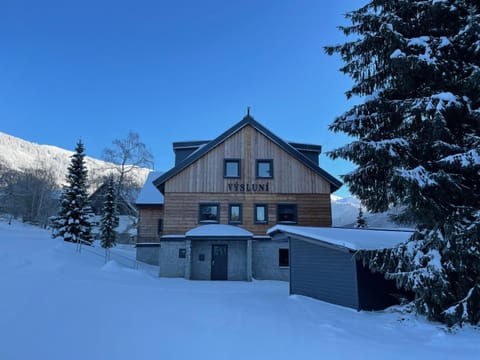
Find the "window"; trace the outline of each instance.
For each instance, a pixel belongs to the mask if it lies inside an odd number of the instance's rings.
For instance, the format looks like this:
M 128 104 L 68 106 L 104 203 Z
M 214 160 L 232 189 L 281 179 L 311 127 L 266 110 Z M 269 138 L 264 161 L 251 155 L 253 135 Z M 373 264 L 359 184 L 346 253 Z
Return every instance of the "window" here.
M 277 222 L 279 223 L 283 223 L 296 224 L 297 222 L 297 205 L 295 204 L 278 204 L 277 209 Z
M 185 248 L 181 248 L 179 249 L 179 253 L 178 257 L 181 258 L 186 258 L 186 250 Z
M 158 219 L 157 229 L 157 233 L 160 234 L 162 233 L 163 229 L 163 219 Z
M 273 160 L 269 159 L 265 160 L 257 160 L 256 164 L 256 168 L 257 178 L 273 178 Z
M 255 223 L 268 223 L 268 209 L 267 205 L 263 204 L 256 204 L 254 207 L 254 219 Z
M 229 207 L 229 223 L 234 224 L 241 224 L 242 222 L 242 208 L 241 204 L 230 204 Z
M 240 159 L 225 159 L 224 162 L 224 177 L 227 178 L 240 178 Z
M 217 204 L 200 204 L 199 207 L 199 223 L 218 223 L 219 221 L 219 205 Z
M 278 261 L 279 267 L 288 267 L 289 265 L 289 249 L 281 249 L 283 248 L 279 249 L 278 257 Z

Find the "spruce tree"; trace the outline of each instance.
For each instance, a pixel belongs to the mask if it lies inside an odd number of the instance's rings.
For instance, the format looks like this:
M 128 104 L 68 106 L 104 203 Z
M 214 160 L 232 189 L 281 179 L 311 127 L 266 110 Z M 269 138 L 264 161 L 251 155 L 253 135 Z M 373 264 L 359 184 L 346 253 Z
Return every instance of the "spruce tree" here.
M 82 244 L 92 245 L 90 216 L 92 211 L 88 205 L 87 182 L 88 171 L 85 165 L 84 156 L 85 158 L 83 142 L 79 141 L 76 145 L 75 152 L 72 156 L 68 171 L 66 178 L 66 184 L 62 190 L 60 209 L 58 215 L 54 220 L 53 227 L 53 237 L 62 237 L 65 241 L 77 243 L 77 251 L 80 252 Z
M 355 84 L 345 95 L 360 97 L 363 101 L 334 120 L 329 129 L 337 132 L 343 132 L 354 138 L 352 142 L 329 153 L 332 158 L 345 158 L 356 164 L 358 168 L 342 177 L 351 190 L 371 212 L 382 212 L 395 205 L 400 205 L 403 209 L 397 220 L 418 223 L 415 233 L 408 242 L 392 250 L 379 251 L 369 258 L 371 268 L 383 272 L 402 286 L 414 291 L 417 311 L 431 318 L 451 324 L 466 322 L 477 324 L 480 320 L 480 51 L 480 6 L 477 0 L 400 1 L 373 0 L 361 8 L 345 15 L 352 25 L 341 28 L 345 35 L 354 37 L 342 45 L 325 47 L 328 54 L 339 53 L 345 64 L 340 70 L 350 76 Z
M 367 223 L 365 218 L 363 214 L 362 208 L 363 207 L 359 206 L 359 214 L 358 214 L 355 226 L 355 228 L 365 228 L 367 227 Z
M 117 234 L 115 229 L 119 224 L 119 220 L 116 203 L 116 197 L 117 191 L 116 191 L 113 177 L 110 177 L 107 181 L 107 190 L 105 195 L 105 199 L 103 208 L 103 212 L 100 229 L 101 246 L 105 249 L 105 263 L 110 259 L 110 248 L 115 246 Z

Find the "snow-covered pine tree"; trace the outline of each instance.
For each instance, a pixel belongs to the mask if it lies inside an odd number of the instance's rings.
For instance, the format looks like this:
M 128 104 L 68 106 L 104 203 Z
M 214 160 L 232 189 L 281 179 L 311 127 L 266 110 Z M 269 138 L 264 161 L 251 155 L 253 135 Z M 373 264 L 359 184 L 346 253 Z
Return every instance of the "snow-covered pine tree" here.
M 347 93 L 347 97 L 357 96 L 365 100 L 334 120 L 329 129 L 337 132 L 343 132 L 353 137 L 354 141 L 331 152 L 330 157 L 349 159 L 357 165 L 356 170 L 342 177 L 353 194 L 359 197 L 370 211 L 383 212 L 393 205 L 403 205 L 399 220 L 414 221 L 418 226 L 414 236 L 406 243 L 390 251 L 380 251 L 370 259 L 370 268 L 381 271 L 415 293 L 415 303 L 418 312 L 451 325 L 466 322 L 477 324 L 480 320 L 480 32 L 480 5 L 478 0 L 391 1 L 387 0 L 373 0 L 361 8 L 346 14 L 352 25 L 340 28 L 346 36 L 353 36 L 345 44 L 326 47 L 327 54 L 339 53 L 345 64 L 340 70 L 354 79 L 354 85 Z
M 363 207 L 359 206 L 359 211 L 355 225 L 355 228 L 365 228 L 367 227 L 367 223 L 365 218 L 363 214 L 362 208 Z
M 115 229 L 119 224 L 119 218 L 117 210 L 116 199 L 117 191 L 115 187 L 115 183 L 113 177 L 110 177 L 107 181 L 107 190 L 105 195 L 105 199 L 103 209 L 103 213 L 101 221 L 100 231 L 101 245 L 105 250 L 105 262 L 109 261 L 110 257 L 110 248 L 116 245 L 116 240 L 117 234 Z
M 63 189 L 60 207 L 58 215 L 54 218 L 53 227 L 53 237 L 62 237 L 66 241 L 77 243 L 77 251 L 80 252 L 82 244 L 91 245 L 92 241 L 91 232 L 91 224 L 90 222 L 91 210 L 88 204 L 87 183 L 87 177 L 88 173 L 84 161 L 84 144 L 79 140 L 76 145 L 75 152 L 72 156 L 68 171 L 66 178 L 66 184 Z

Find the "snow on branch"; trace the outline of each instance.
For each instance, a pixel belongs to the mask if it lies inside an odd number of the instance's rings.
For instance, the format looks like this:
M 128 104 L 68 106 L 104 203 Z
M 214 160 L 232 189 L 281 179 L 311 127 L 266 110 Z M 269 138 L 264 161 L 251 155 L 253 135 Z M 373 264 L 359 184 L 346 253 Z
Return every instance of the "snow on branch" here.
M 422 108 L 428 111 L 432 111 L 436 113 L 439 113 L 452 106 L 461 107 L 463 106 L 462 97 L 457 96 L 450 92 L 440 92 L 432 95 L 428 97 L 424 97 L 416 99 L 412 102 L 411 107 L 414 110 L 421 110 Z
M 459 164 L 463 168 L 474 166 L 480 166 L 480 153 L 478 149 L 474 149 L 465 153 L 452 155 L 439 160 L 440 163 L 453 164 Z
M 397 170 L 397 174 L 401 177 L 410 182 L 416 183 L 420 188 L 424 188 L 430 186 L 434 186 L 438 184 L 437 182 L 431 175 L 424 167 L 420 165 L 413 169 L 407 170 L 405 169 Z

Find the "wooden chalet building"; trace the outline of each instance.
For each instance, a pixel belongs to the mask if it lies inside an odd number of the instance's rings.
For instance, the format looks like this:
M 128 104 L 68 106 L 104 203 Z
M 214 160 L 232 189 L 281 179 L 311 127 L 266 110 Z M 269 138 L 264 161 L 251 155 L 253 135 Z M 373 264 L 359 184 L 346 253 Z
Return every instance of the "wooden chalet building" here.
M 153 180 L 148 179 L 137 203 L 140 218 L 138 231 L 137 260 L 158 263 L 160 276 L 171 277 L 184 277 L 190 279 L 249 280 L 253 277 L 259 279 L 289 279 L 289 264 L 288 243 L 274 242 L 265 232 L 275 224 L 288 224 L 306 226 L 331 226 L 331 213 L 330 194 L 342 185 L 339 181 L 319 167 L 320 146 L 285 142 L 248 115 L 239 122 L 212 141 L 175 142 L 173 146 L 176 158 L 174 167 Z M 154 187 L 161 196 L 161 200 L 152 201 L 144 194 L 151 193 Z

